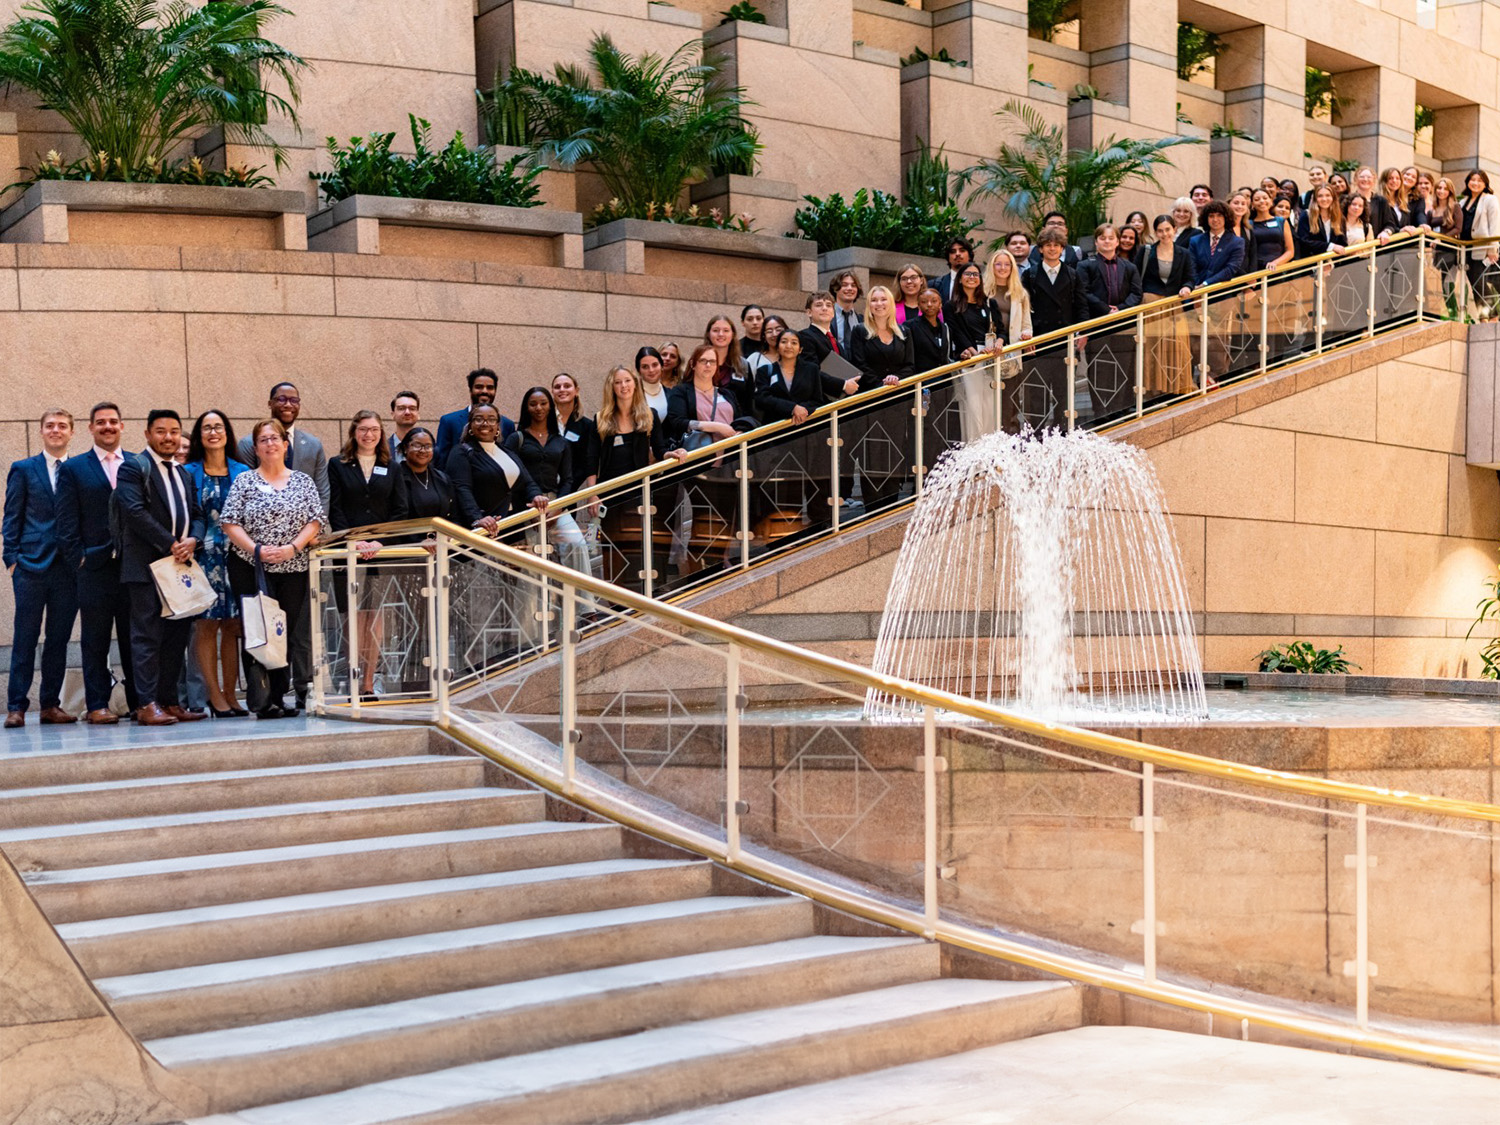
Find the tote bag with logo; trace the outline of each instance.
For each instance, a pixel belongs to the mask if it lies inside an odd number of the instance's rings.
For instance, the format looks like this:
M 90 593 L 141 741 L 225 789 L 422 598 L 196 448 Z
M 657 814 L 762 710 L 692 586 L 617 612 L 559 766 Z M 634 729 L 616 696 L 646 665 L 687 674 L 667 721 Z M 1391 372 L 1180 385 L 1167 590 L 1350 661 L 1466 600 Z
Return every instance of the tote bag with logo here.
M 260 549 L 257 545 L 255 556 L 257 594 L 241 597 L 244 648 L 246 653 L 269 671 L 287 667 L 287 616 L 277 601 L 267 593 L 264 570 L 260 560 Z

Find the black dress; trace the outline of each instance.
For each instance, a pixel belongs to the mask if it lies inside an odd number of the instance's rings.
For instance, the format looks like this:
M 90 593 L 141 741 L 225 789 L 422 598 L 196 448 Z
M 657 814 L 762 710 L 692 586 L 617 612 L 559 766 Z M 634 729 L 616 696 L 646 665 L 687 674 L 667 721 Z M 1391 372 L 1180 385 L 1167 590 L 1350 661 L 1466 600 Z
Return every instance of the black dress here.
M 517 429 L 504 444 L 504 448 L 522 463 L 542 491 L 553 498 L 573 492 L 578 486 L 573 470 L 573 445 L 560 433 L 551 433 L 545 443 L 539 442 L 529 430 Z
M 954 302 L 945 309 L 945 319 L 950 326 L 953 354 L 958 356 L 968 349 L 981 350 L 985 348 L 987 335 L 995 329 L 991 322 L 988 306 L 984 304 L 973 304 L 965 301 L 961 304 Z
M 852 337 L 851 360 L 861 372 L 860 391 L 866 391 L 881 387 L 887 377 L 907 378 L 914 373 L 914 355 L 912 339 L 908 334 L 894 335 L 889 343 L 882 342 L 877 336 L 871 335 L 866 326 L 860 325 L 855 330 Z
M 598 472 L 598 451 L 596 425 L 592 417 L 575 413 L 562 430 L 562 435 L 569 443 L 573 449 L 572 464 L 573 477 L 579 488 L 591 477 L 596 477 Z
M 408 462 L 404 462 L 394 470 L 402 481 L 407 500 L 407 518 L 416 519 L 453 519 L 455 514 L 455 489 L 449 476 L 432 465 L 422 474 L 415 473 Z
M 945 321 L 939 321 L 935 327 L 924 318 L 907 319 L 904 328 L 913 343 L 914 369 L 920 373 L 950 364 L 955 356 L 951 330 Z
M 648 434 L 637 430 L 624 434 L 616 434 L 607 439 L 599 438 L 596 428 L 594 439 L 598 468 L 597 479 L 602 484 L 615 478 L 645 467 L 665 456 L 662 427 L 653 424 Z

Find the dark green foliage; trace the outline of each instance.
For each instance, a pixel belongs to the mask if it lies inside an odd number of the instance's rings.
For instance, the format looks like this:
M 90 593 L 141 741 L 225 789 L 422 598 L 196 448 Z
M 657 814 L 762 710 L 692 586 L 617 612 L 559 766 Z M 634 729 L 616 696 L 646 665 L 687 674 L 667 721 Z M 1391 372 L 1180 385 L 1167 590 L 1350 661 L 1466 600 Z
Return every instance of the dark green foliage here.
M 622 218 L 642 218 L 652 221 L 713 229 L 755 233 L 751 225 L 752 217 L 745 214 L 727 216 L 716 207 L 702 212 L 696 204 L 684 209 L 680 209 L 671 204 L 660 205 L 648 204 L 644 215 L 637 215 L 625 212 L 619 200 L 612 200 L 607 203 L 598 205 L 589 218 L 589 225 L 596 227 Z
M 762 24 L 767 22 L 764 14 L 752 3 L 747 0 L 739 0 L 728 9 L 720 13 L 722 16 L 721 25 L 735 21 Z
M 1058 27 L 1067 22 L 1076 14 L 1076 6 L 1072 0 L 1028 0 L 1028 30 L 1032 36 L 1049 42 L 1053 40 Z
M 900 59 L 900 63 L 902 67 L 910 66 L 923 61 L 935 61 L 945 63 L 957 67 L 968 67 L 968 61 L 954 58 L 949 54 L 946 48 L 940 48 L 936 54 L 930 54 L 919 46 L 915 46 L 910 55 Z
M 264 22 L 289 11 L 270 0 L 213 0 L 200 6 L 183 0 L 35 0 L 0 33 L 0 88 L 25 90 L 62 117 L 95 157 L 106 157 L 124 180 L 150 180 L 164 173 L 168 154 L 183 142 L 213 128 L 222 128 L 230 139 L 269 148 L 280 166 L 284 155 L 263 128 L 273 113 L 296 123 L 297 75 L 306 62 L 261 35 Z M 285 93 L 269 90 L 267 81 L 278 80 Z
M 56 151 L 50 151 L 42 163 L 23 169 L 28 175 L 20 182 L 24 184 L 45 180 L 179 184 L 224 187 L 262 187 L 273 183 L 258 167 L 235 166 L 225 170 L 209 168 L 197 157 L 164 164 L 148 169 L 127 169 L 117 160 L 103 153 L 65 164 Z
M 347 147 L 341 147 L 333 137 L 327 141 L 334 166 L 332 172 L 312 174 L 327 201 L 332 202 L 357 194 L 379 195 L 522 207 L 540 206 L 536 181 L 541 168 L 521 166 L 524 158 L 517 155 L 498 167 L 488 147 L 470 148 L 460 132 L 442 149 L 433 151 L 429 144 L 430 127 L 427 121 L 408 115 L 416 155 L 408 156 L 390 151 L 395 133 L 373 133 L 366 137 L 351 138 Z
M 1338 97 L 1334 77 L 1331 73 L 1309 65 L 1306 69 L 1305 86 L 1305 115 L 1312 118 L 1320 111 L 1326 110 L 1332 117 L 1336 118 L 1340 110 L 1349 100 Z
M 1469 640 L 1476 629 L 1488 622 L 1500 622 L 1500 578 L 1496 578 L 1485 584 L 1489 593 L 1477 603 L 1477 617 L 1466 634 L 1465 641 Z M 1482 663 L 1481 678 L 1494 680 L 1500 679 L 1500 637 L 1490 637 L 1479 654 Z
M 816 241 L 820 253 L 847 247 L 897 251 L 917 256 L 942 257 L 949 241 L 956 237 L 966 237 L 980 222 L 966 217 L 955 203 L 936 205 L 930 202 L 903 202 L 890 193 L 860 189 L 848 202 L 838 192 L 825 198 L 804 196 L 807 206 L 796 213 L 797 231 L 789 233 Z
M 1217 35 L 1187 22 L 1179 22 L 1177 33 L 1177 73 L 1180 80 L 1186 81 L 1207 69 L 1209 62 L 1217 57 L 1224 49 L 1223 40 Z
M 1310 642 L 1292 642 L 1267 648 L 1258 655 L 1259 671 L 1307 674 L 1346 674 L 1360 666 L 1347 659 L 1342 645 L 1333 650 L 1315 648 Z
M 535 132 L 527 115 L 524 95 L 515 71 L 504 77 L 497 70 L 490 91 L 476 90 L 480 123 L 486 143 L 495 146 L 524 147 L 532 144 L 535 139 Z

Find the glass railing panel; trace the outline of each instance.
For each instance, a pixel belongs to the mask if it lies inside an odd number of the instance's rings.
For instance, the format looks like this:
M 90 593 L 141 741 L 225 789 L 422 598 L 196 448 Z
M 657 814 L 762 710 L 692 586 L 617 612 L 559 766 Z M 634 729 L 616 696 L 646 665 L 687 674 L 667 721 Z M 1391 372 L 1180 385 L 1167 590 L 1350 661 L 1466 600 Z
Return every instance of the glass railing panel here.
M 904 390 L 866 404 L 839 411 L 837 472 L 841 527 L 871 517 L 911 498 L 914 492 L 913 454 L 916 428 L 923 423 L 914 415 L 914 401 L 910 391 Z
M 1039 432 L 1055 429 L 1065 431 L 1069 428 L 1067 414 L 1071 403 L 1076 402 L 1081 382 L 1085 398 L 1087 389 L 1076 346 L 1070 349 L 1068 340 L 1064 338 L 1040 345 L 1006 352 L 1002 358 L 1000 400 L 1002 429 L 1009 433 L 1017 433 L 1026 428 Z
M 751 552 L 752 562 L 788 550 L 831 530 L 833 517 L 830 438 L 831 430 L 827 417 L 808 420 L 792 430 L 750 440 L 748 450 Z
M 649 549 L 644 531 L 643 507 L 648 486 L 638 480 L 616 487 L 601 487 L 596 500 L 579 505 L 579 526 L 584 537 L 590 571 L 603 580 L 636 592 L 644 592 L 647 588 L 646 577 Z
M 649 519 L 649 542 L 654 596 L 665 597 L 718 576 L 741 563 L 742 533 L 746 525 L 740 476 L 741 462 L 739 449 L 733 447 L 721 455 L 694 460 L 653 475 L 650 482 L 651 513 Z
M 1198 337 L 1195 330 L 1200 322 L 1195 305 L 1173 302 L 1163 307 L 1145 311 L 1140 315 L 1145 365 L 1143 376 L 1142 401 L 1145 409 L 1159 408 L 1198 394 L 1201 386 L 1195 376 L 1198 365 Z
M 1462 270 L 1461 252 L 1456 246 L 1432 238 L 1426 242 L 1423 296 L 1424 315 L 1437 319 L 1457 319 L 1461 316 L 1460 277 Z
M 1078 375 L 1075 380 L 1076 428 L 1093 428 L 1133 416 L 1136 410 L 1137 382 L 1144 377 L 1144 358 L 1137 349 L 1137 320 L 1131 318 L 1112 325 L 1089 331 L 1080 341 L 1076 354 Z
M 541 614 L 541 583 L 497 567 L 486 555 L 454 544 L 448 553 L 448 658 L 454 686 L 469 683 L 549 648 L 556 625 Z
M 1391 328 L 1415 320 L 1419 308 L 1421 288 L 1425 282 L 1423 258 L 1418 242 L 1412 239 L 1403 239 L 1382 247 L 1376 256 L 1374 302 L 1376 330 Z
M 1318 283 L 1325 269 L 1321 263 L 1293 264 L 1268 278 L 1264 286 L 1263 298 L 1266 341 L 1266 364 L 1268 368 L 1285 365 L 1314 354 L 1316 345 L 1314 322 Z
M 1323 344 L 1326 349 L 1369 335 L 1370 326 L 1371 294 L 1371 249 L 1366 248 L 1334 259 L 1325 281 L 1323 312 L 1324 323 Z
M 963 722 L 942 727 L 940 749 L 947 765 L 942 775 L 939 895 L 943 919 L 988 929 L 1028 934 L 1125 965 L 1141 965 L 1143 942 L 1136 929 L 1143 916 L 1142 838 L 1134 826 L 1140 811 L 1140 767 L 1117 760 L 1092 760 L 1063 746 Z
M 1338 1007 L 1339 1019 L 1352 1015 L 1353 990 L 1330 958 L 1353 931 L 1339 908 L 1334 888 L 1342 877 L 1341 865 L 1330 849 L 1331 816 L 1321 800 L 1271 791 L 1215 778 L 1157 770 L 1154 783 L 1154 836 L 1158 975 L 1163 980 L 1200 988 L 1207 982 L 1299 1002 Z
M 1470 248 L 1464 254 L 1464 264 L 1468 293 L 1468 315 L 1475 319 L 1492 319 L 1500 314 L 1500 251 L 1494 246 Z
M 1200 378 L 1206 373 L 1209 388 L 1234 382 L 1260 371 L 1260 336 L 1262 300 L 1258 287 L 1244 287 L 1210 295 L 1206 303 L 1207 330 L 1205 335 L 1199 323 Z M 1203 303 L 1194 304 L 1194 311 L 1202 316 Z
M 1500 976 L 1496 969 L 1500 950 L 1494 894 L 1496 841 L 1493 824 L 1368 805 L 1364 852 L 1367 865 L 1369 1008 L 1372 1025 L 1411 1028 L 1413 1024 L 1441 1025 L 1433 1030 L 1449 1036 L 1470 1037 L 1490 1051 L 1500 1049 L 1500 1019 L 1495 1002 Z M 1358 905 L 1357 870 L 1359 850 L 1356 821 L 1346 820 L 1333 853 L 1343 869 L 1341 907 L 1353 918 Z M 1467 772 L 1467 777 L 1435 780 L 1454 795 L 1484 802 L 1489 794 L 1483 771 Z M 1357 980 L 1356 947 L 1337 950 L 1336 962 Z M 1433 770 L 1413 780 L 1424 788 L 1433 788 Z

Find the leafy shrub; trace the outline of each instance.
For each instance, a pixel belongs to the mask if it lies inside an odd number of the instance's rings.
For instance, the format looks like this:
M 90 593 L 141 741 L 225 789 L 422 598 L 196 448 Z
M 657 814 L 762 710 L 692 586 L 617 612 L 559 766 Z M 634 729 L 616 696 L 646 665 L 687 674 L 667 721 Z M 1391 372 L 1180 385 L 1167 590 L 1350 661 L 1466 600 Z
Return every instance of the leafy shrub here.
M 522 147 L 530 145 L 536 140 L 535 131 L 527 112 L 525 97 L 521 85 L 525 73 L 519 76 L 514 71 L 503 77 L 497 69 L 490 91 L 476 90 L 479 118 L 486 143 L 497 146 Z
M 470 148 L 459 131 L 443 149 L 434 152 L 429 146 L 430 125 L 427 121 L 408 115 L 416 155 L 410 157 L 390 151 L 395 133 L 373 133 L 365 137 L 353 137 L 345 148 L 330 136 L 327 143 L 334 166 L 331 172 L 312 174 L 328 203 L 361 194 L 526 207 L 539 206 L 538 167 L 520 168 L 525 158 L 518 155 L 497 166 L 489 147 Z
M 222 170 L 207 167 L 196 157 L 146 168 L 129 169 L 120 161 L 105 152 L 65 164 L 59 154 L 53 149 L 40 164 L 23 169 L 28 174 L 20 183 L 27 184 L 45 180 L 174 184 L 226 187 L 263 187 L 273 182 L 257 167 L 237 166 Z
M 1336 118 L 1343 106 L 1348 104 L 1348 100 L 1338 96 L 1334 77 L 1331 73 L 1308 65 L 1305 69 L 1305 116 L 1314 117 L 1319 111 L 1327 111 L 1331 118 Z
M 910 55 L 900 59 L 900 63 L 902 67 L 910 66 L 923 61 L 935 61 L 945 63 L 957 67 L 969 67 L 968 61 L 954 58 L 950 55 L 945 47 L 940 49 L 934 54 L 930 54 L 920 46 L 916 46 Z
M 1234 125 L 1215 122 L 1210 124 L 1210 138 L 1237 138 L 1255 142 L 1258 138 Z
M 954 202 L 939 205 L 920 201 L 902 203 L 896 196 L 877 190 L 860 189 L 848 202 L 838 192 L 825 198 L 804 196 L 807 207 L 796 211 L 797 232 L 788 233 L 816 241 L 820 253 L 851 246 L 896 251 L 918 256 L 943 257 L 948 243 L 955 237 L 966 237 L 980 222 L 967 218 Z
M 1465 642 L 1471 638 L 1475 629 L 1488 622 L 1500 620 L 1500 578 L 1495 578 L 1485 584 L 1489 593 L 1477 603 L 1477 617 L 1466 634 Z M 1493 680 L 1500 679 L 1500 636 L 1488 639 L 1480 653 L 1482 668 L 1480 678 Z
M 1316 648 L 1309 642 L 1292 642 L 1267 648 L 1258 655 L 1259 671 L 1308 674 L 1346 674 L 1359 666 L 1348 659 L 1341 645 L 1333 651 Z
M 1067 12 L 1072 0 L 1028 0 L 1028 31 L 1031 36 L 1050 42 L 1054 39 L 1057 29 L 1069 20 Z
M 1177 75 L 1180 80 L 1186 81 L 1207 69 L 1210 61 L 1214 60 L 1224 49 L 1223 40 L 1216 34 L 1205 30 L 1189 22 L 1179 22 L 1177 33 Z
M 682 210 L 671 203 L 646 203 L 643 214 L 637 214 L 618 199 L 612 199 L 607 203 L 598 205 L 589 217 L 588 225 L 595 227 L 623 218 L 643 218 L 647 220 L 714 229 L 753 233 L 752 217 L 747 214 L 727 216 L 718 208 L 711 208 L 705 213 L 695 204 Z
M 747 0 L 739 0 L 728 9 L 720 13 L 722 17 L 721 25 L 736 21 L 751 23 L 763 24 L 767 22 L 764 14 L 752 3 Z

